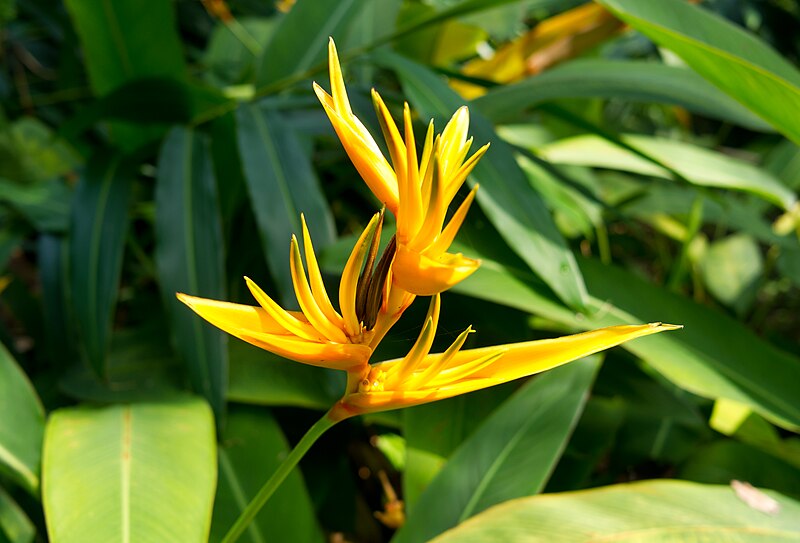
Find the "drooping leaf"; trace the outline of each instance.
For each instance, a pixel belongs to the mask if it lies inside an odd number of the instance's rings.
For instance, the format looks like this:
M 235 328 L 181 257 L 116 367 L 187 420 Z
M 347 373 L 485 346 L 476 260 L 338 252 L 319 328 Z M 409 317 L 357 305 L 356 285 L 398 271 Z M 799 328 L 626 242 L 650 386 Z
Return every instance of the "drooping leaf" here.
M 27 377 L 4 346 L 0 343 L 0 470 L 12 480 L 34 495 L 38 494 L 40 482 L 40 466 L 41 450 L 44 428 L 44 410 L 35 391 Z
M 599 0 L 605 6 L 634 28 L 659 44 L 671 50 L 679 56 L 694 70 L 713 84 L 760 116 L 789 138 L 800 144 L 800 72 L 760 39 L 704 9 L 685 2 L 643 2 L 639 0 Z
M 574 257 L 555 225 L 550 214 L 537 193 L 533 191 L 524 174 L 514 160 L 512 149 L 497 136 L 490 123 L 477 112 L 471 111 L 470 133 L 475 139 L 475 147 L 491 140 L 492 146 L 475 168 L 471 177 L 474 183 L 479 183 L 481 187 L 477 194 L 478 203 L 504 239 L 537 274 L 570 306 L 579 308 L 584 306 L 585 286 Z M 381 54 L 377 60 L 397 72 L 412 103 L 423 115 L 436 117 L 440 122 L 454 113 L 464 102 L 442 80 L 425 67 L 394 54 Z
M 79 407 L 56 410 L 47 422 L 43 458 L 43 501 L 49 537 L 53 543 L 100 541 L 149 541 L 187 543 L 207 541 L 216 479 L 216 451 L 213 414 L 205 402 L 195 399 L 183 399 L 165 403 L 136 404 L 99 408 Z
M 172 130 L 163 144 L 159 157 L 155 198 L 156 210 L 156 260 L 161 290 L 170 323 L 175 349 L 186 363 L 194 389 L 207 398 L 218 416 L 223 412 L 227 375 L 227 336 L 198 317 L 175 298 L 176 291 L 217 299 L 225 299 L 224 252 L 215 182 L 207 143 L 202 136 L 188 129 L 177 127 Z
M 475 107 L 494 122 L 512 122 L 523 110 L 549 101 L 567 98 L 617 98 L 637 102 L 673 104 L 702 115 L 731 122 L 754 130 L 767 131 L 772 130 L 768 124 L 689 69 L 662 64 L 598 59 L 577 59 L 514 84 L 496 87 L 471 102 Z
M 489 510 L 434 540 L 438 543 L 471 541 L 538 542 L 562 541 L 566 543 L 603 539 L 637 541 L 682 541 L 693 540 L 743 542 L 794 541 L 800 528 L 800 503 L 774 492 L 764 490 L 765 500 L 776 500 L 781 510 L 775 515 L 769 515 L 745 504 L 728 486 L 704 485 L 679 481 L 659 480 L 617 485 L 569 493 L 548 494 L 515 500 Z
M 107 376 L 106 356 L 110 340 L 112 322 L 118 294 L 122 262 L 129 219 L 128 209 L 130 205 L 133 176 L 132 166 L 117 154 L 101 153 L 90 160 L 76 190 L 73 204 L 69 243 L 70 255 L 71 298 L 76 324 L 82 340 L 83 353 L 91 367 L 100 378 Z
M 444 468 L 424 492 L 409 515 L 408 520 L 395 537 L 394 542 L 425 541 L 492 506 L 510 499 L 536 494 L 542 489 L 560 456 L 581 412 L 599 365 L 599 357 L 592 357 L 550 371 L 530 381 L 491 415 L 459 448 Z
M 238 406 L 230 410 L 218 452 L 219 470 L 219 480 L 210 537 L 211 542 L 220 541 L 232 524 L 268 478 L 277 469 L 288 450 L 288 444 L 276 421 L 266 409 Z M 281 485 L 243 534 L 239 541 L 257 543 L 268 541 L 285 541 L 322 542 L 322 534 L 316 520 L 313 507 L 299 470 L 294 470 Z
M 690 182 L 702 186 L 749 192 L 785 209 L 791 208 L 797 200 L 795 193 L 767 172 L 745 161 L 694 145 L 668 139 L 637 135 L 622 136 L 621 141 L 653 158 L 677 172 Z M 598 136 L 584 135 L 557 141 L 537 148 L 542 157 L 552 162 L 562 164 L 572 164 L 621 170 L 671 179 L 675 176 L 662 167 L 632 152 Z
M 533 275 L 523 270 L 522 264 L 497 254 L 508 265 L 489 260 L 489 255 L 483 254 L 482 266 L 475 274 L 454 288 L 458 292 L 528 311 L 574 329 L 584 330 L 613 325 L 661 321 L 685 325 L 682 331 L 627 343 L 623 347 L 638 356 L 679 386 L 704 397 L 732 399 L 748 405 L 775 423 L 792 430 L 800 429 L 800 406 L 792 384 L 800 381 L 800 362 L 792 355 L 775 347 L 757 336 L 738 321 L 724 314 L 646 282 L 628 271 L 587 259 L 581 260 L 581 269 L 590 288 L 590 311 L 587 317 L 576 318 L 573 312 L 558 304 L 546 287 Z M 474 232 L 471 239 L 478 240 Z
M 315 248 L 322 248 L 335 239 L 335 230 L 332 216 L 308 155 L 290 125 L 282 120 L 280 113 L 262 106 L 244 105 L 237 112 L 237 134 L 246 182 L 263 247 L 272 276 L 276 279 L 284 302 L 291 303 L 294 299 L 290 270 L 287 260 L 291 235 L 302 236 L 300 214 L 304 212 Z

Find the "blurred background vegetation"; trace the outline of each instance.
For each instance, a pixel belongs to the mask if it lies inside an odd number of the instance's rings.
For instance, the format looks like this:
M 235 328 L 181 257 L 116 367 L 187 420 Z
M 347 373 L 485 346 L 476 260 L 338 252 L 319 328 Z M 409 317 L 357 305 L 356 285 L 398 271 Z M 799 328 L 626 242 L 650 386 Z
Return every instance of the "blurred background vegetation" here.
M 582 365 L 443 402 L 345 423 L 321 440 L 242 540 L 317 541 L 340 537 L 359 542 L 389 541 L 394 531 L 372 515 L 386 506 L 386 483 L 404 500 L 409 519 L 395 540 L 424 541 L 490 506 L 512 498 L 664 477 L 725 485 L 735 478 L 800 499 L 800 209 L 795 198 L 800 184 L 800 8 L 791 0 L 648 1 L 512 0 L 206 0 L 0 1 L 0 6 L 0 368 L 0 541 L 112 541 L 100 520 L 83 518 L 93 528 L 69 524 L 69 514 L 104 503 L 90 487 L 116 492 L 106 478 L 91 479 L 98 450 L 114 440 L 134 412 L 143 443 L 175 433 L 184 445 L 143 461 L 144 481 L 168 481 L 175 465 L 186 465 L 190 493 L 214 495 L 215 446 L 219 464 L 213 516 L 170 497 L 138 498 L 153 511 L 172 508 L 201 528 L 211 522 L 211 541 L 217 541 L 288 448 L 342 392 L 342 375 L 290 363 L 225 336 L 177 304 L 175 291 L 253 304 L 241 276 L 248 275 L 285 305 L 296 308 L 287 261 L 289 242 L 304 211 L 334 290 L 344 257 L 377 204 L 347 159 L 311 89 L 312 79 L 329 89 L 325 56 L 329 35 L 337 41 L 354 110 L 375 135 L 380 133 L 368 93 L 375 86 L 397 114 L 408 99 L 421 134 L 431 117 L 440 129 L 459 105 L 469 104 L 476 146 L 493 142 L 471 179 L 482 187 L 457 244 L 466 255 L 484 259 L 482 269 L 443 299 L 441 347 L 472 323 L 471 346 L 535 339 L 614 324 L 659 321 L 685 324 L 685 330 L 632 343 Z M 426 304 L 416 304 L 382 344 L 376 360 L 403 355 L 415 339 Z M 482 457 L 505 458 L 488 480 L 469 471 Z M 85 442 L 69 441 L 83 423 Z M 119 460 L 111 451 L 108 474 Z

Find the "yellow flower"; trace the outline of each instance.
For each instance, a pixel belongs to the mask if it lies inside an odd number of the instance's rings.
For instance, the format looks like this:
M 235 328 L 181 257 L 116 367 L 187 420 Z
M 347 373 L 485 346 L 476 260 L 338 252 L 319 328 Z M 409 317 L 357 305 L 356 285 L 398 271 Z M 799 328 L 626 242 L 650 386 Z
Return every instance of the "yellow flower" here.
M 250 279 L 245 278 L 251 292 L 261 307 L 257 307 L 201 298 L 178 293 L 177 297 L 199 315 L 218 328 L 247 342 L 289 359 L 308 364 L 359 373 L 368 362 L 374 348 L 415 297 L 399 288 L 391 288 L 390 273 L 392 250 L 385 252 L 373 273 L 382 222 L 382 213 L 377 213 L 372 219 L 359 238 L 344 268 L 339 291 L 340 313 L 335 310 L 326 291 L 305 220 L 302 216 L 303 238 L 308 276 L 303 265 L 297 240 L 293 235 L 291 242 L 290 261 L 293 285 L 301 311 L 287 311 L 282 308 Z
M 434 137 L 433 121 L 429 126 L 419 161 L 408 104 L 404 108 L 404 138 L 400 132 L 379 94 L 373 90 L 372 96 L 392 163 L 388 162 L 366 128 L 351 111 L 335 46 L 331 39 L 329 46 L 330 95 L 315 83 L 314 89 L 349 157 L 376 197 L 381 200 L 397 219 L 397 248 L 393 270 L 395 283 L 404 289 L 417 295 L 431 295 L 441 292 L 463 280 L 477 269 L 479 261 L 447 252 L 473 200 L 477 186 L 467 196 L 445 227 L 444 223 L 449 205 L 475 165 L 488 148 L 488 143 L 466 160 L 473 139 L 467 137 L 469 122 L 468 108 L 462 107 L 454 114 L 441 134 Z
M 636 338 L 683 327 L 660 323 L 614 326 L 558 338 L 517 343 L 500 346 L 465 350 L 460 349 L 473 329 L 467 328 L 443 354 L 429 354 L 436 331 L 440 307 L 439 294 L 432 298 L 424 326 L 415 344 L 405 357 L 376 364 L 363 368 L 361 378 L 351 380 L 347 393 L 333 408 L 330 416 L 337 421 L 355 415 L 406 407 L 447 398 L 485 388 L 538 373 L 615 346 Z

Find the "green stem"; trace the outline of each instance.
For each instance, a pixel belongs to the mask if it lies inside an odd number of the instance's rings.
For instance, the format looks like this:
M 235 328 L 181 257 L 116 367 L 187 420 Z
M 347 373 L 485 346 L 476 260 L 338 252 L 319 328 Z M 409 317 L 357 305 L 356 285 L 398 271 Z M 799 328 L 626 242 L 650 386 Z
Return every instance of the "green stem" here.
M 338 421 L 331 418 L 329 413 L 327 413 L 313 425 L 291 451 L 278 468 L 242 512 L 223 539 L 221 543 L 234 543 L 241 535 L 271 496 L 319 437 Z

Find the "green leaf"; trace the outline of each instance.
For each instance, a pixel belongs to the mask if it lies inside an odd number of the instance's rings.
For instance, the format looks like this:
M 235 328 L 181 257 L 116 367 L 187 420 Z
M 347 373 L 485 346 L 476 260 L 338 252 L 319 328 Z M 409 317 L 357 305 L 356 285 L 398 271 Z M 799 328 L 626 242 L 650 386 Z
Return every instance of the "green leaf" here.
M 37 250 L 37 260 L 39 267 L 39 277 L 41 285 L 41 300 L 46 342 L 49 356 L 55 365 L 57 361 L 70 362 L 78 358 L 74 330 L 74 320 L 68 317 L 67 297 L 69 277 L 69 264 L 67 238 L 49 234 L 43 234 L 38 237 Z
M 524 110 L 542 103 L 569 98 L 617 98 L 632 102 L 659 103 L 676 105 L 698 114 L 726 121 L 755 130 L 770 131 L 771 126 L 689 69 L 650 62 L 636 62 L 599 59 L 577 59 L 514 84 L 499 86 L 491 89 L 484 95 L 473 100 L 473 105 L 495 123 L 515 121 Z
M 800 72 L 766 44 L 751 34 L 702 8 L 681 1 L 659 2 L 644 2 L 640 0 L 600 0 L 601 3 L 630 25 L 660 45 L 672 50 L 699 74 L 770 123 L 777 129 L 795 142 L 800 142 Z
M 194 389 L 208 399 L 218 416 L 223 412 L 227 371 L 226 335 L 201 319 L 176 299 L 176 292 L 218 299 L 225 299 L 224 251 L 215 182 L 211 165 L 209 146 L 201 136 L 188 129 L 176 127 L 168 135 L 160 151 L 155 195 L 157 244 L 156 257 L 161 290 L 171 327 L 175 348 L 187 365 Z
M 187 72 L 172 2 L 168 0 L 155 0 L 148 2 L 146 10 L 135 0 L 104 0 L 100 3 L 90 0 L 67 0 L 66 7 L 82 45 L 90 83 L 95 96 L 104 96 L 125 83 L 144 78 L 161 77 L 184 80 Z M 150 126 L 144 127 L 122 122 L 112 124 L 112 132 L 125 149 L 132 149 L 163 134 L 163 128 Z
M 494 387 L 485 390 L 403 410 L 403 434 L 406 440 L 407 463 L 403 473 L 403 498 L 406 506 L 410 511 L 428 485 L 440 471 L 450 456 L 462 443 L 510 394 L 509 386 Z
M 276 421 L 266 409 L 233 406 L 229 413 L 218 453 L 219 467 L 219 482 L 214 507 L 210 541 L 220 541 L 232 524 L 268 478 L 278 467 L 288 451 L 288 444 Z M 260 543 L 267 541 L 286 541 L 321 542 L 323 538 L 317 522 L 311 501 L 299 470 L 294 470 L 281 485 L 239 540 L 243 542 Z
M 472 182 L 481 184 L 477 199 L 483 210 L 505 240 L 546 283 L 570 306 L 580 308 L 584 306 L 585 286 L 574 257 L 555 225 L 550 214 L 539 196 L 532 188 L 514 159 L 512 148 L 498 137 L 490 123 L 474 110 L 471 114 L 471 133 L 474 137 L 476 147 L 490 140 L 493 145 L 475 168 L 471 176 Z M 378 60 L 397 72 L 412 103 L 426 116 L 434 116 L 440 120 L 448 118 L 464 103 L 442 80 L 427 68 L 396 55 L 387 53 L 379 55 Z
M 170 402 L 93 408 L 83 407 L 56 410 L 47 423 L 43 456 L 43 501 L 50 542 L 57 543 L 100 541 L 122 541 L 198 543 L 207 541 L 216 479 L 216 451 L 213 415 L 205 402 L 194 398 Z
M 759 279 L 763 273 L 763 259 L 757 243 L 752 237 L 744 234 L 737 234 L 714 242 L 710 244 L 700 263 L 700 268 L 704 281 L 712 295 L 725 304 L 736 309 L 740 315 L 747 310 L 755 298 L 755 288 Z
M 493 413 L 462 445 L 422 495 L 393 541 L 400 543 L 407 541 L 425 541 L 492 506 L 507 500 L 536 493 L 541 491 L 560 456 L 578 419 L 599 366 L 599 357 L 594 356 L 550 371 L 530 381 Z
M 257 348 L 238 340 L 229 343 L 230 373 L 230 381 L 228 391 L 228 400 L 236 402 L 259 405 L 299 407 L 326 411 L 340 398 L 345 385 L 341 372 L 306 365 L 291 361 Z
M 12 543 L 33 543 L 36 532 L 35 527 L 26 514 L 13 499 L 0 486 L 0 541 Z
M 304 213 L 316 250 L 323 248 L 335 239 L 335 229 L 332 216 L 308 155 L 291 126 L 283 120 L 279 113 L 263 106 L 243 105 L 237 112 L 237 134 L 245 178 L 267 261 L 272 275 L 277 280 L 283 303 L 293 303 L 294 293 L 287 257 L 291 235 L 302 237 L 300 214 Z
M 5 347 L 0 343 L 0 471 L 35 496 L 38 492 L 40 480 L 39 476 L 42 440 L 44 429 L 44 410 L 34 389 L 27 377 Z
M 653 158 L 676 172 L 691 183 L 701 186 L 748 192 L 785 209 L 790 209 L 798 199 L 793 192 L 769 173 L 747 162 L 691 144 L 660 138 L 636 135 L 621 136 L 621 141 Z M 619 170 L 671 179 L 676 177 L 665 168 L 607 140 L 593 135 L 585 135 L 560 140 L 535 149 L 547 161 L 562 164 L 572 164 Z
M 733 542 L 795 540 L 800 529 L 800 504 L 778 493 L 766 491 L 767 496 L 777 501 L 781 509 L 778 514 L 771 516 L 747 505 L 727 486 L 704 485 L 679 481 L 660 480 L 617 485 L 588 490 L 558 494 L 548 494 L 515 500 L 490 510 L 436 539 L 436 543 L 472 541 L 535 542 L 584 542 L 592 540 L 661 541 L 729 541 Z
M 564 326 L 582 330 L 614 325 L 661 321 L 685 325 L 683 330 L 626 343 L 624 348 L 637 355 L 670 380 L 686 390 L 708 398 L 726 398 L 746 404 L 776 424 L 794 431 L 800 430 L 800 407 L 794 385 L 800 381 L 800 360 L 760 338 L 738 321 L 724 314 L 644 281 L 628 271 L 587 259 L 581 261 L 581 269 L 590 288 L 590 313 L 585 317 L 579 317 L 556 302 L 541 281 L 523 269 L 519 262 L 506 265 L 484 258 L 481 268 L 472 276 L 453 289 L 458 292 L 503 304 L 546 317 Z
M 126 82 L 145 77 L 160 76 L 184 80 L 186 71 L 172 3 L 168 0 L 151 0 L 145 10 L 137 0 L 106 0 L 101 4 L 88 0 L 66 0 L 66 6 L 83 46 L 85 61 L 93 91 L 98 95 L 104 95 Z
M 257 86 L 265 86 L 290 77 L 307 72 L 310 68 L 323 64 L 326 57 L 329 37 L 342 38 L 349 25 L 366 3 L 362 0 L 299 0 L 279 22 L 261 57 L 256 80 Z
M 128 225 L 133 177 L 132 164 L 126 163 L 121 156 L 109 153 L 100 153 L 90 160 L 76 190 L 73 203 L 69 245 L 70 257 L 71 298 L 76 324 L 82 339 L 83 352 L 91 367 L 99 377 L 107 377 L 107 364 L 106 357 L 110 340 L 112 323 L 118 294 L 122 262 Z
M 53 180 L 24 185 L 13 182 L 0 178 L 0 201 L 8 204 L 16 210 L 39 231 L 46 232 L 64 232 L 69 226 L 70 203 L 73 194 L 61 180 Z

